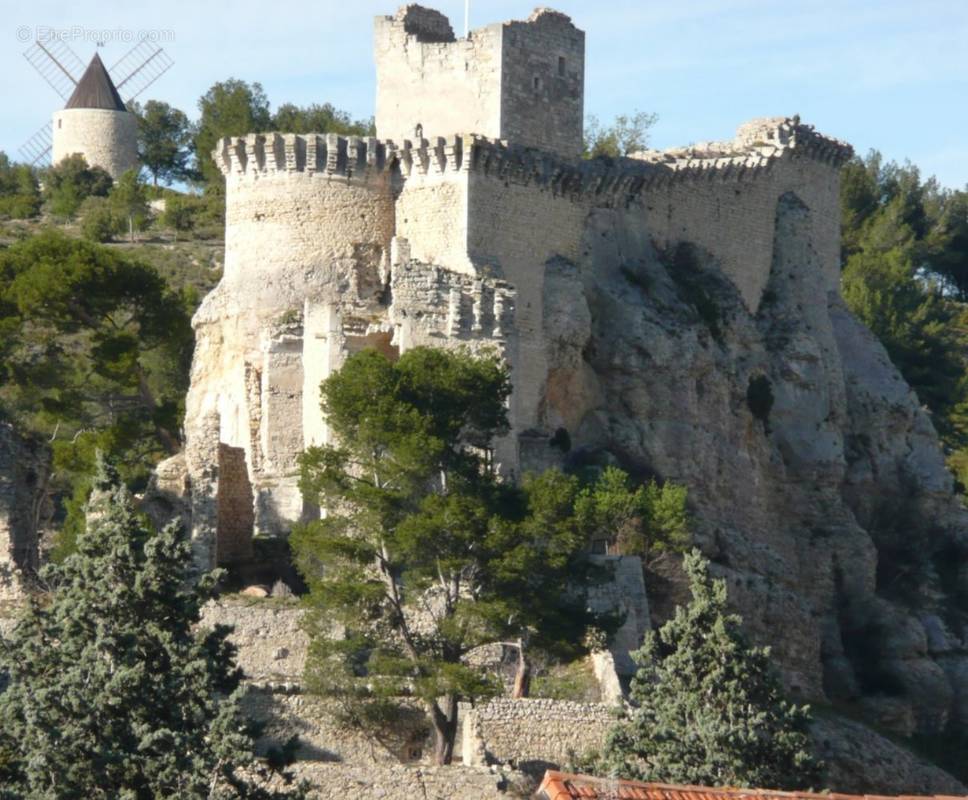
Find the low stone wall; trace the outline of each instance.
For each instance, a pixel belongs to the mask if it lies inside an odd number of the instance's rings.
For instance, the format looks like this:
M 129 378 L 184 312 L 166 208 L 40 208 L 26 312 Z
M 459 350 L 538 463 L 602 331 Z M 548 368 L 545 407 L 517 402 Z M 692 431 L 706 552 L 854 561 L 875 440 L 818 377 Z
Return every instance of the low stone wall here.
M 301 682 L 308 648 L 308 638 L 300 624 L 304 612 L 295 601 L 232 597 L 208 603 L 203 610 L 201 625 L 211 627 L 219 624 L 232 626 L 233 630 L 228 639 L 238 648 L 238 661 L 247 680 L 256 683 Z
M 271 748 L 280 748 L 294 736 L 298 737 L 298 746 L 293 755 L 300 761 L 328 763 L 372 764 L 390 761 L 399 761 L 401 754 L 398 747 L 384 748 L 380 744 L 358 732 L 345 729 L 336 722 L 335 710 L 326 700 L 294 691 L 250 686 L 241 704 L 247 716 L 261 726 L 260 737 L 256 744 L 257 753 L 264 756 Z
M 464 764 L 476 766 L 490 761 L 518 766 L 561 766 L 568 763 L 571 751 L 579 756 L 602 747 L 607 732 L 616 719 L 613 709 L 605 704 L 591 704 L 545 699 L 513 699 L 501 698 L 475 708 L 463 708 L 462 749 Z
M 312 788 L 311 797 L 322 798 L 344 798 L 348 800 L 386 800 L 390 798 L 416 798 L 420 800 L 453 800 L 466 797 L 478 800 L 502 800 L 531 797 L 537 783 L 521 773 L 485 768 L 468 768 L 460 766 L 437 767 L 369 764 L 364 766 L 354 766 L 339 764 L 297 763 L 293 767 L 296 778 L 308 781 Z

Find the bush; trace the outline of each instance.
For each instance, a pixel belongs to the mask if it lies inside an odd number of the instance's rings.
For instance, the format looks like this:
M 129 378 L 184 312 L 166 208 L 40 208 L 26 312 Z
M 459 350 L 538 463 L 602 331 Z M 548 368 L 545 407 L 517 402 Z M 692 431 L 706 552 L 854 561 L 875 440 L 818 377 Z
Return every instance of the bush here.
M 177 233 L 188 233 L 195 229 L 199 218 L 205 209 L 206 202 L 203 198 L 187 195 L 169 195 L 165 201 L 165 209 L 161 219 L 161 224 Z
M 23 219 L 34 217 L 39 213 L 41 204 L 40 192 L 34 171 L 30 166 L 22 164 L 12 164 L 4 153 L 0 152 L 0 217 Z
M 84 238 L 94 242 L 101 243 L 110 242 L 119 229 L 118 220 L 114 215 L 107 200 L 101 197 L 89 197 L 81 206 L 81 231 Z
M 89 167 L 84 157 L 79 154 L 74 154 L 65 158 L 58 164 L 48 169 L 44 177 L 44 196 L 48 202 L 51 213 L 64 217 L 74 217 L 84 200 L 89 196 L 106 197 L 109 193 L 114 182 L 110 175 L 100 167 Z

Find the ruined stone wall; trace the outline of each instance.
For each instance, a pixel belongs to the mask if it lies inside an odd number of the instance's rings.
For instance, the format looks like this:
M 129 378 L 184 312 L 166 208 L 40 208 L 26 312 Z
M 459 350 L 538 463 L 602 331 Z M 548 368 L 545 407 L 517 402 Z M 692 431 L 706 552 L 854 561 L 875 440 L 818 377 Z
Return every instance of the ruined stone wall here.
M 216 159 L 227 179 L 225 275 L 217 288 L 206 297 L 194 319 L 196 347 L 186 411 L 188 467 L 201 470 L 209 457 L 194 458 L 191 451 L 208 436 L 197 427 L 205 419 L 218 418 L 217 442 L 244 451 L 254 506 L 254 533 L 283 534 L 305 513 L 297 485 L 296 459 L 307 443 L 301 422 L 313 404 L 318 413 L 318 396 L 304 399 L 306 349 L 313 360 L 319 340 L 304 342 L 303 317 L 307 306 L 331 303 L 350 314 L 365 314 L 379 302 L 394 222 L 393 205 L 385 147 L 371 139 L 267 134 L 222 141 Z M 192 485 L 209 484 L 208 494 L 217 493 L 218 476 L 208 476 Z M 197 541 L 216 536 L 194 522 Z M 318 384 L 318 369 L 308 377 Z M 314 328 L 311 335 L 327 333 Z
M 276 599 L 260 599 L 244 597 L 224 597 L 203 606 L 201 625 L 210 628 L 220 625 L 231 626 L 233 630 L 228 639 L 237 647 L 237 660 L 246 680 L 259 684 L 296 683 L 301 682 L 308 646 L 308 638 L 300 625 L 305 611 L 295 601 L 287 602 Z
M 511 418 L 514 429 L 519 433 L 538 424 L 540 407 L 548 371 L 547 346 L 543 333 L 543 290 L 546 267 L 557 259 L 575 260 L 588 207 L 583 198 L 558 195 L 549 187 L 509 180 L 505 182 L 475 170 L 469 177 L 469 220 L 468 251 L 478 270 L 499 275 L 514 287 L 516 294 L 514 341 L 511 352 L 512 379 L 515 389 L 511 402 Z
M 481 758 L 519 766 L 525 762 L 545 762 L 559 766 L 567 764 L 572 752 L 580 756 L 602 748 L 608 730 L 616 720 L 614 709 L 606 705 L 544 699 L 514 699 L 499 698 L 472 709 L 466 709 L 463 718 L 462 744 L 464 764 L 482 764 Z
M 56 165 L 64 158 L 75 153 L 82 154 L 89 165 L 102 167 L 116 180 L 123 172 L 138 167 L 137 146 L 137 118 L 129 112 L 104 109 L 78 109 L 62 109 L 53 115 L 52 128 L 52 163 Z
M 774 223 L 778 199 L 787 192 L 794 191 L 814 213 L 812 239 L 826 273 L 828 289 L 836 291 L 839 280 L 839 180 L 838 171 L 808 158 L 795 158 L 791 155 L 772 165 L 767 171 L 746 177 L 673 182 L 648 189 L 642 196 L 645 223 L 659 247 L 672 248 L 679 241 L 690 242 L 715 256 L 724 272 L 736 285 L 751 311 L 757 310 L 769 277 L 773 246 Z
M 474 268 L 467 255 L 468 205 L 466 173 L 450 170 L 445 173 L 422 174 L 415 169 L 405 182 L 396 202 L 396 230 L 398 235 L 407 239 L 413 258 L 424 263 L 446 265 L 448 269 L 473 274 Z
M 375 123 L 378 136 L 399 142 L 419 137 L 415 130 L 419 123 L 425 135 L 443 135 L 474 132 L 492 136 L 500 136 L 501 110 L 501 66 L 502 26 L 498 24 L 476 30 L 467 38 L 456 40 L 447 18 L 437 12 L 415 6 L 406 6 L 393 17 L 380 16 L 375 19 L 374 54 L 377 76 Z
M 541 7 L 526 21 L 507 22 L 504 27 L 501 84 L 501 125 L 500 138 L 526 146 L 538 148 L 568 157 L 578 157 L 583 147 L 585 33 L 573 25 L 566 15 Z
M 529 797 L 534 788 L 534 781 L 519 773 L 485 768 L 468 768 L 456 765 L 444 767 L 376 764 L 357 765 L 314 763 L 297 763 L 295 770 L 297 779 L 306 779 L 313 786 L 324 787 L 325 797 L 344 798 L 351 800 L 385 800 L 389 797 L 416 798 L 423 800 L 453 800 L 464 797 L 472 797 L 476 800 L 506 800 Z
M 474 133 L 548 151 L 567 157 L 578 156 L 582 149 L 584 78 L 584 35 L 564 14 L 539 8 L 528 20 L 490 25 L 473 31 L 465 38 L 456 39 L 446 17 L 435 11 L 411 5 L 400 9 L 395 16 L 380 16 L 375 19 L 374 52 L 377 71 L 376 121 L 377 135 L 399 143 L 429 135 L 445 136 Z

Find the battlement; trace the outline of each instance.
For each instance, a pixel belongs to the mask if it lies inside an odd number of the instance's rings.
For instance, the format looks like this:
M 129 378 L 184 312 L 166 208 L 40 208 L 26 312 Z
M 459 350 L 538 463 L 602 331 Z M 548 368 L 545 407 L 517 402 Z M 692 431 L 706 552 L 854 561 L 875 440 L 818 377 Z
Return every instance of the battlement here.
M 784 158 L 806 158 L 837 169 L 854 154 L 849 144 L 821 134 L 795 117 L 756 119 L 741 126 L 732 142 L 706 142 L 687 148 L 642 151 L 627 158 L 586 160 L 564 158 L 548 152 L 474 134 L 404 140 L 400 144 L 371 137 L 346 137 L 334 134 L 254 134 L 220 140 L 213 156 L 223 174 L 255 176 L 304 172 L 349 179 L 391 174 L 405 180 L 421 176 L 470 173 L 537 188 L 571 199 L 585 198 L 606 205 L 627 200 L 650 189 L 688 181 L 742 182 L 752 180 Z
M 392 144 L 372 137 L 346 137 L 335 134 L 290 134 L 268 133 L 224 138 L 219 141 L 212 155 L 221 172 L 226 176 L 241 175 L 256 176 L 277 173 L 308 172 L 334 177 L 363 178 L 384 173 L 394 164 Z
M 647 150 L 632 154 L 632 159 L 658 165 L 667 165 L 677 172 L 711 168 L 729 170 L 746 163 L 771 162 L 784 157 L 805 157 L 838 168 L 853 156 L 853 148 L 843 141 L 818 133 L 813 126 L 801 122 L 798 116 L 790 117 L 757 118 L 741 125 L 734 139 L 728 142 L 705 142 L 685 148 L 675 148 L 663 151 Z

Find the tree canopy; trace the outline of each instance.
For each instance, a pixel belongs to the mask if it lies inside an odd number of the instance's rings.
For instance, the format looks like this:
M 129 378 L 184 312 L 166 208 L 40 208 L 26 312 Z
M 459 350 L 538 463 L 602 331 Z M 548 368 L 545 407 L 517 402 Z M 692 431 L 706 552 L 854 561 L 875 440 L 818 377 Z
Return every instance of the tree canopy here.
M 27 164 L 12 164 L 7 155 L 0 150 L 0 217 L 19 219 L 34 217 L 39 213 L 42 199 L 35 171 Z
M 111 176 L 102 168 L 95 166 L 89 166 L 81 154 L 73 154 L 63 159 L 56 165 L 49 168 L 44 175 L 44 197 L 52 214 L 63 217 L 72 217 L 86 198 L 90 196 L 107 196 L 113 184 Z
M 193 340 L 186 300 L 170 290 L 155 269 L 115 250 L 48 231 L 16 243 L 0 254 L 0 412 L 15 421 L 21 431 L 42 436 L 53 449 L 55 491 L 68 499 L 67 537 L 76 532 L 82 501 L 89 486 L 95 448 L 101 448 L 124 463 L 124 479 L 142 485 L 158 457 L 178 451 L 181 407 L 186 386 Z
M 792 705 L 784 697 L 768 648 L 749 647 L 741 631 L 742 619 L 727 612 L 726 581 L 710 579 L 708 563 L 696 549 L 683 559 L 693 599 L 687 606 L 677 608 L 674 617 L 656 632 L 647 633 L 643 647 L 633 656 L 639 667 L 630 690 L 635 708 L 609 732 L 604 751 L 594 768 L 606 774 L 648 781 L 693 785 L 802 789 L 814 786 L 820 770 L 810 751 L 808 708 Z
M 930 412 L 948 452 L 949 461 L 964 484 L 968 480 L 968 383 L 966 379 L 968 332 L 968 192 L 942 189 L 934 179 L 923 180 L 918 169 L 910 164 L 884 163 L 880 154 L 873 150 L 865 159 L 857 158 L 844 167 L 842 175 L 843 253 L 842 295 L 853 312 L 877 335 L 897 367 Z
M 190 164 L 193 154 L 193 126 L 184 112 L 166 103 L 149 99 L 143 106 L 135 109 L 138 119 L 138 153 L 141 164 L 151 174 L 155 187 L 160 181 L 167 185 L 195 176 Z
M 375 136 L 375 126 L 373 120 L 354 120 L 347 112 L 337 109 L 329 103 L 317 104 L 301 107 L 291 103 L 285 103 L 278 107 L 272 117 L 271 130 L 283 133 L 333 133 L 345 135 Z
M 220 185 L 222 177 L 211 155 L 219 138 L 263 132 L 270 128 L 271 117 L 268 98 L 259 82 L 250 83 L 231 78 L 214 84 L 198 101 L 200 115 L 194 137 L 194 145 L 198 169 L 202 178 L 206 183 Z
M 584 157 L 589 158 L 605 157 L 618 158 L 644 149 L 648 146 L 649 130 L 659 120 L 655 113 L 636 111 L 631 114 L 618 114 L 609 125 L 603 125 L 596 116 L 590 115 L 586 121 L 584 137 Z
M 435 734 L 435 758 L 447 764 L 452 756 L 458 700 L 486 698 L 500 690 L 493 679 L 465 661 L 468 653 L 482 644 L 506 640 L 552 652 L 580 653 L 583 634 L 592 624 L 609 624 L 586 611 L 585 592 L 594 575 L 586 555 L 591 532 L 574 511 L 583 489 L 578 478 L 553 471 L 528 478 L 521 488 L 497 479 L 491 453 L 494 439 L 508 430 L 505 402 L 510 391 L 507 369 L 497 359 L 416 347 L 394 363 L 372 349 L 356 354 L 322 384 L 322 408 L 335 443 L 309 449 L 302 459 L 302 491 L 327 510 L 325 517 L 295 530 L 292 539 L 296 562 L 310 589 L 312 643 L 306 678 L 310 688 L 341 700 L 347 718 L 358 724 L 394 726 L 410 701 L 424 709 Z M 345 627 L 345 638 L 332 638 L 333 624 Z
M 174 524 L 155 534 L 135 511 L 131 494 L 101 467 L 88 510 L 88 528 L 79 536 L 77 553 L 42 570 L 42 581 L 53 590 L 49 595 L 32 595 L 8 640 L 1 642 L 0 659 L 10 682 L 0 697 L 0 744 L 6 756 L 4 789 L 10 797 L 159 798 L 268 798 L 290 796 L 260 789 L 243 772 L 256 766 L 251 735 L 239 707 L 240 674 L 225 628 L 198 630 L 201 604 L 210 596 L 216 576 L 211 574 L 194 583 L 188 580 L 191 561 L 190 543 Z

